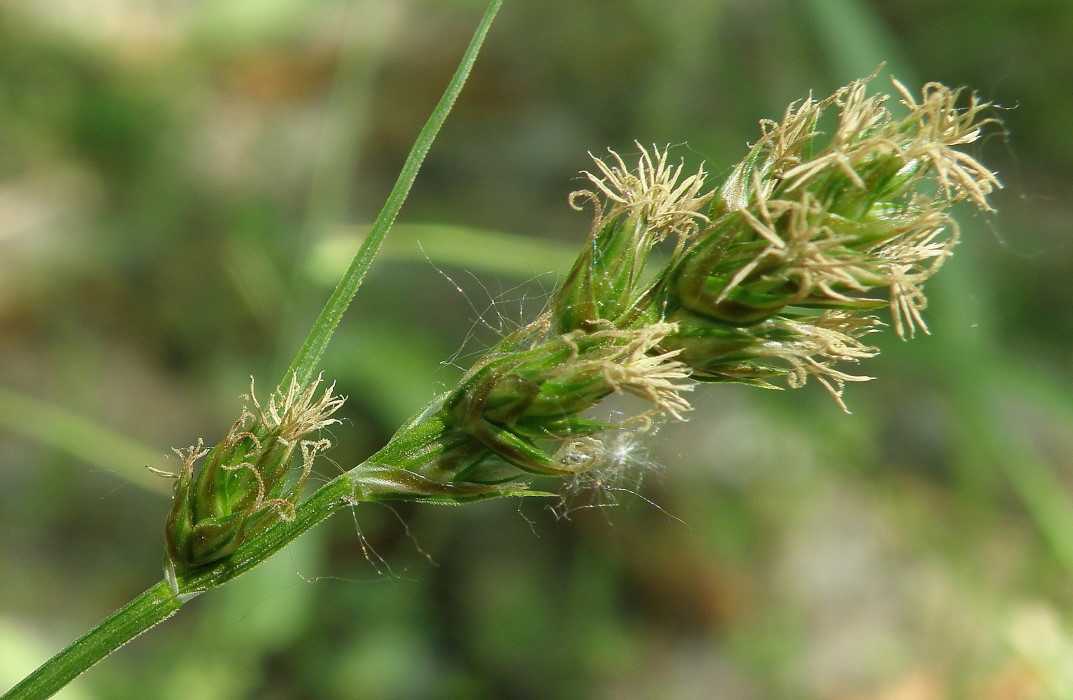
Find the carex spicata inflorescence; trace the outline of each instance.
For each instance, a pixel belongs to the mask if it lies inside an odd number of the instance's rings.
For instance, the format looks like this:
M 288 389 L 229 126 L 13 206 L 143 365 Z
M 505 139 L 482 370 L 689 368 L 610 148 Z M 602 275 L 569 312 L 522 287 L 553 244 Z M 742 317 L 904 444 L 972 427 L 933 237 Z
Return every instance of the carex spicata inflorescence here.
M 633 169 L 616 152 L 586 175 L 592 187 L 570 195 L 572 207 L 593 207 L 593 224 L 587 243 L 544 315 L 500 340 L 447 392 L 406 423 L 381 452 L 348 473 L 354 500 L 401 499 L 451 503 L 530 493 L 524 477 L 531 474 L 565 477 L 601 473 L 623 461 L 615 446 L 624 431 L 643 431 L 659 418 L 682 419 L 691 406 L 685 396 L 700 382 L 740 382 L 773 389 L 778 378 L 794 389 L 814 377 L 841 405 L 844 383 L 868 380 L 845 369 L 879 352 L 862 339 L 884 325 L 876 313 L 886 307 L 895 330 L 903 339 L 925 331 L 923 286 L 952 252 L 959 230 L 948 209 L 961 200 L 990 211 L 987 196 L 1000 185 L 994 173 L 957 148 L 975 142 L 991 119 L 981 116 L 988 105 L 971 95 L 929 82 L 917 98 L 895 80 L 901 107 L 888 107 L 889 96 L 866 94 L 867 79 L 851 83 L 824 100 L 806 99 L 789 106 L 780 122 L 762 120 L 760 137 L 721 185 L 709 186 L 707 172 L 670 164 L 667 149 L 642 148 Z M 291 516 L 315 456 L 327 442 L 305 436 L 330 424 L 342 400 L 328 390 L 316 398 L 317 383 L 275 394 L 264 408 L 250 395 L 239 420 L 220 444 L 208 451 L 200 443 L 185 451 L 167 534 L 168 559 L 177 570 L 227 558 L 247 536 Z M 600 419 L 590 410 L 613 393 L 637 397 L 642 407 L 621 420 Z
M 884 325 L 875 312 L 887 307 L 893 328 L 903 339 L 925 331 L 923 283 L 939 269 L 958 240 L 958 227 L 947 211 L 960 200 L 990 211 L 987 196 L 1000 185 L 994 173 L 957 148 L 977 141 L 989 119 L 981 115 L 989 105 L 964 92 L 929 82 L 916 97 L 894 80 L 901 106 L 888 107 L 889 96 L 867 94 L 867 79 L 856 81 L 823 100 L 809 98 L 789 106 L 781 122 L 761 121 L 761 136 L 721 185 L 710 188 L 706 172 L 668 163 L 667 149 L 641 148 L 634 169 L 617 152 L 585 174 L 593 188 L 574 193 L 569 200 L 576 209 L 592 205 L 595 219 L 586 245 L 543 318 L 505 339 L 471 369 L 442 405 L 446 421 L 484 446 L 454 476 L 487 482 L 523 472 L 563 475 L 595 467 L 600 458 L 563 460 L 562 454 L 593 454 L 591 437 L 615 425 L 587 418 L 585 412 L 610 393 L 630 393 L 647 401 L 640 423 L 660 414 L 680 419 L 690 406 L 684 395 L 699 382 L 740 382 L 771 388 L 780 376 L 791 389 L 817 378 L 841 406 L 844 383 L 869 379 L 844 369 L 879 352 L 861 339 Z M 587 450 L 558 450 L 544 444 L 584 440 Z

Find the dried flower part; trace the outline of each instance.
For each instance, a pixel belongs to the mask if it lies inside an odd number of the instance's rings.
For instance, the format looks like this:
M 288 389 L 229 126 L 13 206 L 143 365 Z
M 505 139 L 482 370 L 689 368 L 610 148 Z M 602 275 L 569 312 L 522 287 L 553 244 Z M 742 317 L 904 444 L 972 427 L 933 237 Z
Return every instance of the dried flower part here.
M 701 192 L 707 175 L 701 166 L 693 175 L 682 178 L 683 162 L 674 167 L 668 164 L 668 147 L 661 150 L 653 145 L 651 153 L 637 142 L 640 153 L 636 169 L 631 170 L 617 152 L 607 149 L 613 161 L 610 165 L 590 154 L 601 174 L 597 175 L 587 171 L 583 173 L 597 188 L 597 192 L 582 190 L 571 194 L 571 204 L 578 208 L 576 202 L 582 199 L 590 199 L 596 203 L 596 229 L 609 218 L 622 215 L 641 221 L 648 237 L 661 240 L 673 233 L 685 237 L 709 220 L 702 210 L 712 194 Z M 600 194 L 606 199 L 606 204 L 602 204 Z
M 678 420 L 684 420 L 683 413 L 692 409 L 689 401 L 681 394 L 694 388 L 692 383 L 686 383 L 691 375 L 691 370 L 677 358 L 678 350 L 664 351 L 659 349 L 659 343 L 669 334 L 676 330 L 676 325 L 668 323 L 654 323 L 636 330 L 632 338 L 611 358 L 603 361 L 602 374 L 612 390 L 619 393 L 626 392 L 647 400 L 654 407 L 647 414 L 666 414 Z
M 554 314 L 559 331 L 564 333 L 578 329 L 595 330 L 605 321 L 619 328 L 632 325 L 647 308 L 653 289 L 643 273 L 653 247 L 669 237 L 675 238 L 676 252 L 709 221 L 704 209 L 712 194 L 701 192 L 707 174 L 700 167 L 694 174 L 683 177 L 684 164 L 668 165 L 668 151 L 653 147 L 651 152 L 638 145 L 640 153 L 636 169 L 631 172 L 619 154 L 611 151 L 611 165 L 593 157 L 600 174 L 584 173 L 597 189 L 577 191 L 570 196 L 571 205 L 580 210 L 580 201 L 590 200 L 595 207 L 593 227 L 589 242 L 561 287 L 554 303 Z
M 925 160 L 933 167 L 946 198 L 952 202 L 968 198 L 982 210 L 992 210 L 986 196 L 1002 186 L 995 174 L 968 154 L 955 150 L 953 146 L 971 144 L 980 138 L 983 126 L 996 120 L 987 118 L 981 119 L 980 114 L 990 107 L 990 103 L 980 102 L 975 94 L 970 94 L 968 106 L 959 109 L 956 104 L 963 91 L 953 90 L 935 82 L 927 83 L 921 90 L 921 103 L 916 101 L 902 83 L 893 79 L 893 84 L 903 98 L 902 102 L 910 111 L 910 117 L 902 122 L 907 126 L 916 125 L 915 139 L 904 151 L 904 158 Z
M 292 379 L 286 392 L 274 392 L 264 407 L 256 398 L 252 381 L 240 417 L 215 448 L 205 449 L 201 440 L 191 448 L 174 451 L 183 461 L 177 480 L 174 501 L 166 523 L 166 542 L 169 561 L 175 569 L 186 569 L 228 557 L 246 537 L 279 521 L 293 519 L 295 506 L 310 473 L 315 457 L 332 444 L 326 439 L 305 439 L 313 433 L 339 421 L 330 417 L 346 400 L 333 394 L 334 384 L 317 396 L 320 378 L 304 388 Z M 293 465 L 297 456 L 300 466 L 295 475 Z M 197 470 L 197 462 L 203 459 L 204 463 Z
M 294 443 L 306 435 L 340 422 L 330 417 L 345 403 L 345 398 L 333 394 L 334 384 L 325 389 L 318 399 L 316 395 L 322 377 L 304 387 L 292 376 L 286 393 L 276 392 L 270 395 L 267 407 L 263 408 L 256 399 L 252 377 L 250 393 L 242 397 L 255 406 L 258 420 L 265 429 L 277 430 L 282 441 L 289 443 Z
M 790 368 L 786 375 L 788 384 L 792 389 L 804 386 L 809 376 L 815 377 L 832 396 L 844 411 L 849 412 L 841 396 L 845 383 L 867 381 L 873 377 L 850 374 L 835 367 L 836 363 L 855 363 L 875 356 L 879 350 L 860 342 L 859 337 L 877 329 L 874 317 L 859 317 L 839 311 L 828 311 L 817 317 L 804 321 L 780 319 L 776 322 L 789 337 L 784 340 L 770 340 L 760 345 L 757 356 L 775 358 L 785 361 Z

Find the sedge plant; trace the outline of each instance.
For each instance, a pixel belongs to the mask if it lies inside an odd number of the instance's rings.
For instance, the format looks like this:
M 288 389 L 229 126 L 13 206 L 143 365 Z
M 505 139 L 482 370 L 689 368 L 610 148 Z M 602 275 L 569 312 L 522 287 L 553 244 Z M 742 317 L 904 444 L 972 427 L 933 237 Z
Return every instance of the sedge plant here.
M 459 504 L 500 497 L 552 495 L 532 488 L 536 475 L 576 480 L 608 468 L 624 430 L 644 438 L 657 420 L 683 420 L 690 409 L 689 393 L 702 384 L 733 382 L 765 388 L 797 388 L 815 379 L 842 408 L 845 384 L 869 379 L 852 368 L 879 351 L 865 339 L 888 323 L 903 339 L 926 331 L 924 284 L 950 256 L 959 235 L 949 207 L 963 201 L 989 211 L 988 196 L 1000 184 L 992 172 L 961 148 L 981 138 L 988 106 L 971 94 L 929 82 L 918 93 L 893 80 L 894 96 L 869 94 L 870 78 L 855 81 L 824 99 L 807 98 L 789 105 L 780 121 L 762 121 L 760 136 L 722 182 L 713 184 L 703 168 L 687 171 L 664 148 L 638 146 L 638 155 L 595 157 L 587 188 L 570 195 L 570 205 L 593 216 L 587 241 L 544 313 L 486 350 L 454 387 L 424 405 L 377 453 L 302 499 L 316 457 L 331 445 L 321 434 L 345 399 L 316 371 L 322 354 L 412 184 L 422 159 L 463 84 L 500 3 L 491 2 L 456 74 L 417 142 L 387 203 L 279 386 L 260 399 L 252 385 L 238 418 L 218 443 L 182 449 L 171 510 L 165 521 L 165 578 L 46 663 L 3 697 L 45 698 L 129 640 L 177 612 L 186 601 L 240 576 L 337 511 L 370 500 L 404 500 Z M 636 412 L 613 422 L 594 418 L 592 408 L 611 395 L 635 396 Z

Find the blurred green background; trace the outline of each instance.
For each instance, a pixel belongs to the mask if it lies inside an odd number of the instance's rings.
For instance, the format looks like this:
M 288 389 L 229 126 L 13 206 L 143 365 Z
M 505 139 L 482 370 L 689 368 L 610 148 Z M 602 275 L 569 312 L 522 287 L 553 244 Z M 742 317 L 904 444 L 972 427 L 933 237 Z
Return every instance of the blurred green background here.
M 964 242 L 931 287 L 930 335 L 904 344 L 888 333 L 875 341 L 885 352 L 861 369 L 879 380 L 847 388 L 848 416 L 817 386 L 781 394 L 736 387 L 703 387 L 688 424 L 668 426 L 636 455 L 644 484 L 569 496 L 564 519 L 536 499 L 454 507 L 368 505 L 330 520 L 254 573 L 199 600 L 74 683 L 60 698 L 326 698 L 807 698 L 907 700 L 1073 698 L 1073 252 L 1068 231 L 1073 213 L 1073 4 L 1066 0 L 677 0 L 508 0 L 461 99 L 434 147 L 397 229 L 329 351 L 325 369 L 350 399 L 323 477 L 356 464 L 496 336 L 535 314 L 588 231 L 589 219 L 565 205 L 591 152 L 634 150 L 633 141 L 680 144 L 676 154 L 719 175 L 741 157 L 761 118 L 778 118 L 790 100 L 827 92 L 888 62 L 874 88 L 887 89 L 887 76 L 971 86 L 1000 106 L 1004 125 L 972 150 L 1005 180 L 994 217 L 964 216 Z M 143 468 L 174 469 L 168 448 L 218 439 L 236 415 L 252 373 L 267 387 L 277 379 L 392 183 L 402 159 L 459 59 L 485 3 L 476 0 L 9 0 L 0 6 L 0 686 L 6 687 L 159 577 L 169 483 Z

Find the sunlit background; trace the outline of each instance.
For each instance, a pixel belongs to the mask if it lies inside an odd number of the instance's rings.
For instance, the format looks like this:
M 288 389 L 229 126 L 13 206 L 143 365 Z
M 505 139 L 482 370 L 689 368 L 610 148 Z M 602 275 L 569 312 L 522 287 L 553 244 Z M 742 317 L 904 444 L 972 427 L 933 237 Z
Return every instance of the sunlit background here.
M 902 344 L 891 331 L 874 340 L 884 353 L 860 368 L 879 379 L 847 388 L 848 416 L 816 385 L 789 393 L 728 386 L 701 387 L 689 423 L 669 426 L 632 452 L 637 469 L 603 490 L 571 495 L 566 503 L 498 501 L 457 508 L 371 505 L 334 517 L 260 569 L 200 599 L 75 682 L 59 698 L 257 699 L 442 698 L 805 698 L 911 700 L 1073 698 L 1073 254 L 1068 224 L 1073 218 L 1073 5 L 1066 0 L 676 0 L 507 0 L 469 83 L 434 148 L 389 243 L 330 348 L 324 370 L 350 398 L 321 476 L 358 464 L 412 411 L 451 382 L 482 347 L 537 312 L 589 229 L 589 217 L 566 206 L 590 152 L 635 152 L 634 142 L 679 145 L 674 153 L 719 175 L 743 155 L 760 118 L 778 118 L 789 101 L 830 91 L 886 62 L 873 86 L 888 89 L 887 77 L 971 86 L 998 106 L 1003 125 L 973 149 L 1006 182 L 990 218 L 963 211 L 964 243 L 932 284 L 927 318 L 933 334 Z M 169 483 L 144 468 L 175 469 L 170 447 L 217 440 L 236 417 L 252 373 L 265 388 L 275 383 L 388 191 L 406 152 L 453 70 L 485 4 L 479 0 L 7 0 L 0 8 L 0 686 L 6 687 L 160 577 Z

